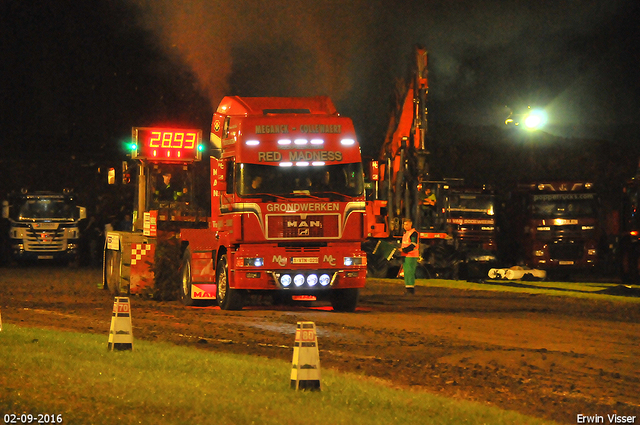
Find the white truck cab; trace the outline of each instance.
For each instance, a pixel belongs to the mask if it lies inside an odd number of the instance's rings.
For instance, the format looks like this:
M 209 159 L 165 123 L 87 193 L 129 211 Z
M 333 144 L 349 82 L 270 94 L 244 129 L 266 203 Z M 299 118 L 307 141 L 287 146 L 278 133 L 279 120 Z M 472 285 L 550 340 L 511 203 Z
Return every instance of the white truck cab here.
M 10 248 L 13 258 L 18 261 L 56 260 L 63 261 L 73 261 L 77 259 L 80 234 L 78 223 L 86 217 L 86 208 L 77 205 L 75 196 L 69 189 L 61 193 L 51 192 L 28 192 L 24 190 L 19 194 L 10 195 L 8 200 L 2 202 L 2 217 L 9 220 L 9 234 Z

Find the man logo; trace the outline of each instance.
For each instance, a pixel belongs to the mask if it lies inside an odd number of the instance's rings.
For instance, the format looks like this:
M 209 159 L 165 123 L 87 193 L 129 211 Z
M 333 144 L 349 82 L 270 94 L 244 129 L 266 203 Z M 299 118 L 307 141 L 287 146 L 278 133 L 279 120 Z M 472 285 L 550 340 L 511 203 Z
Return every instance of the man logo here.
M 309 228 L 299 228 L 298 231 L 298 236 L 308 236 L 310 235 L 310 231 Z
M 287 262 L 287 258 L 279 255 L 278 256 L 274 255 L 272 261 L 276 263 L 280 266 L 282 267 L 286 266 Z

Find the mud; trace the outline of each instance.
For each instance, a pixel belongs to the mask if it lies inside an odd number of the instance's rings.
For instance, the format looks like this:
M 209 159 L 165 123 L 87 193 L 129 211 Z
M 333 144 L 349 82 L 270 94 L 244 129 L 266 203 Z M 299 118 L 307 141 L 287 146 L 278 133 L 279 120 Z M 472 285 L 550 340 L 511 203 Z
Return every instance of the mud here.
M 236 312 L 225 312 L 213 307 L 185 307 L 177 302 L 161 302 L 135 297 L 131 299 L 134 339 L 164 341 L 205 350 L 250 354 L 291 361 L 296 321 L 314 321 L 317 327 L 322 367 L 379 378 L 392 386 L 416 389 L 486 404 L 568 424 L 575 424 L 578 414 L 595 415 L 619 414 L 640 417 L 640 304 L 497 292 L 418 287 L 415 296 L 405 295 L 400 281 L 371 279 L 362 293 L 357 313 L 334 313 L 327 304 L 282 307 L 269 305 L 268 300 L 254 299 L 255 305 Z M 3 323 L 27 326 L 104 334 L 106 347 L 114 296 L 96 286 L 101 280 L 100 270 L 41 266 L 26 268 L 0 268 L 0 304 Z

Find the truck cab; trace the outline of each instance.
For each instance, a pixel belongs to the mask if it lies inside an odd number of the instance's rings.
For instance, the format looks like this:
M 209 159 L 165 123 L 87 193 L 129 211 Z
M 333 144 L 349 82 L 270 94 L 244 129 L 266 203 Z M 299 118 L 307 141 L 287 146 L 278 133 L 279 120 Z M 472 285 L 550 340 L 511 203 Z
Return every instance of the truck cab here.
M 554 274 L 562 274 L 583 270 L 592 270 L 598 265 L 601 234 L 599 204 L 599 199 L 592 182 L 579 181 L 542 181 L 521 185 L 513 199 L 520 212 L 512 214 L 517 222 L 517 239 L 521 248 L 520 256 L 527 266 L 536 269 L 541 269 Z
M 79 221 L 86 218 L 86 208 L 77 205 L 76 198 L 72 191 L 66 190 L 61 193 L 40 191 L 30 193 L 24 189 L 21 193 L 10 195 L 8 200 L 3 202 L 2 214 L 9 222 L 9 237 L 11 254 L 15 260 L 20 262 L 44 260 L 51 260 L 67 262 L 77 260 L 80 235 Z
M 232 96 L 222 100 L 212 120 L 211 147 L 211 215 L 209 229 L 186 229 L 180 232 L 184 246 L 182 301 L 188 305 L 215 300 L 222 309 L 240 309 L 250 294 L 267 294 L 275 298 L 329 299 L 335 311 L 352 311 L 356 308 L 359 289 L 365 286 L 366 258 L 360 247 L 365 231 L 364 183 L 360 150 L 351 120 L 338 114 L 328 97 L 288 98 L 248 98 Z

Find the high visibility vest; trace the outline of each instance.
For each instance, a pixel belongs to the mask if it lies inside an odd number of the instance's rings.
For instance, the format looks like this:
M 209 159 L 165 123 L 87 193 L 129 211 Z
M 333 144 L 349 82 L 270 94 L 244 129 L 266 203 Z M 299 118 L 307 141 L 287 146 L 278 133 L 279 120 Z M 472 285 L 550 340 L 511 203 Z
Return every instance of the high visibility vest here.
M 402 238 L 401 249 L 404 249 L 412 244 L 411 239 L 410 239 L 413 233 L 417 233 L 416 229 L 412 229 L 405 232 Z M 403 255 L 407 257 L 419 257 L 419 234 L 418 239 L 413 250 L 407 253 L 403 251 Z

